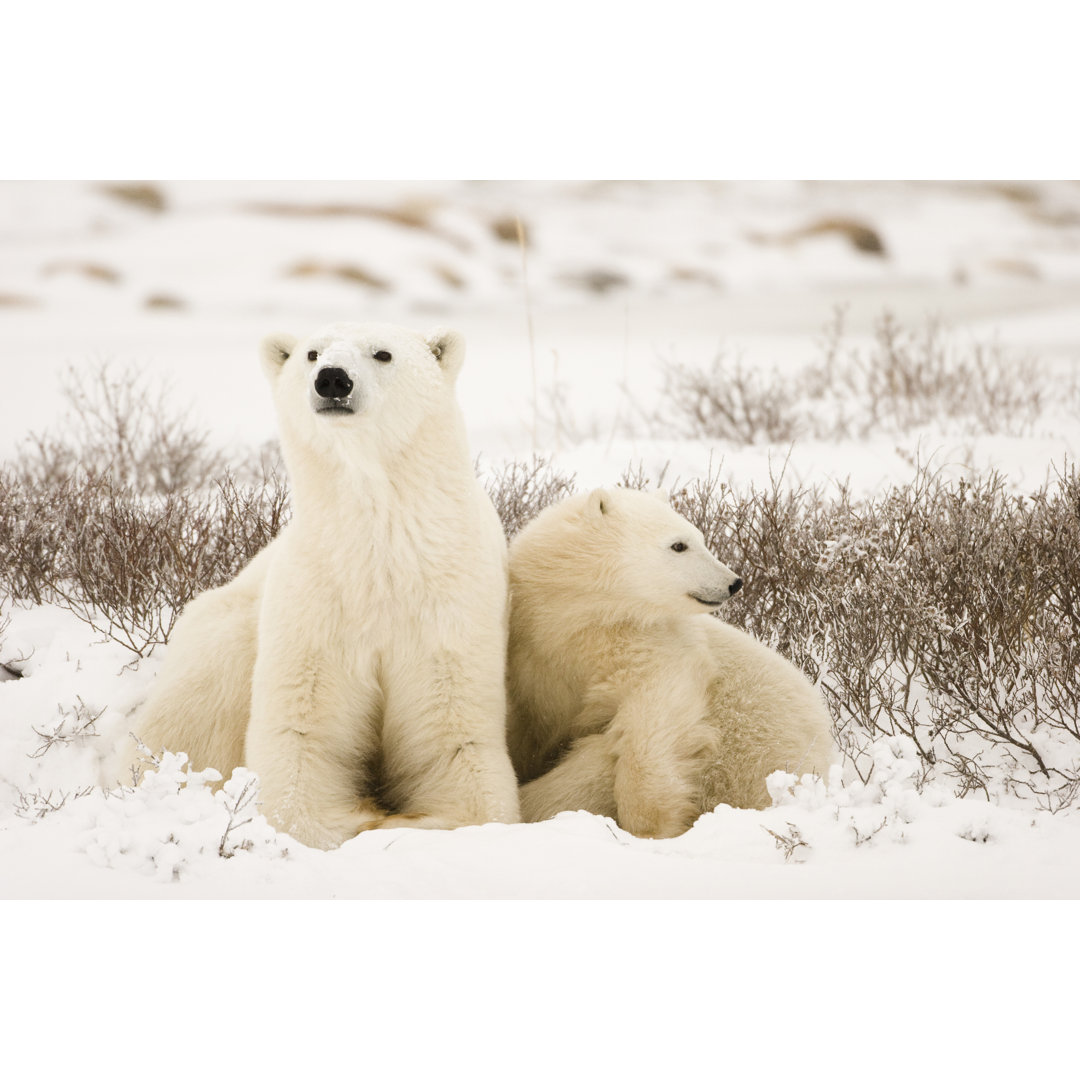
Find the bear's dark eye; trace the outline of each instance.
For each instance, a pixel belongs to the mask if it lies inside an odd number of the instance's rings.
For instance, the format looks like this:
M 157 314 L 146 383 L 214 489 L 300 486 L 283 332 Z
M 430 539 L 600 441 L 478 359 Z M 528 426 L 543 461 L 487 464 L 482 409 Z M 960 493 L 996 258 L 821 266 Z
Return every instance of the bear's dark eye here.
M 318 357 L 318 354 L 316 350 L 310 350 L 307 355 L 307 359 L 312 362 L 316 361 Z
M 391 353 L 385 350 L 379 350 L 374 355 L 375 359 L 381 362 L 389 362 L 393 359 Z
M 686 551 L 688 547 L 684 542 L 679 541 L 671 545 L 671 550 L 680 553 Z

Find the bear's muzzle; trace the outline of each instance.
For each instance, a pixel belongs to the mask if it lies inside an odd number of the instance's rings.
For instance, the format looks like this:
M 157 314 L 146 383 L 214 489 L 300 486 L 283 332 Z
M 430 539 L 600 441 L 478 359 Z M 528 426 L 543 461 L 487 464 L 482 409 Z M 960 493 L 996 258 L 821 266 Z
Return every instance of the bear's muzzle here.
M 359 408 L 358 394 L 354 392 L 355 385 L 347 370 L 336 366 L 325 366 L 316 371 L 311 387 L 311 406 L 317 414 L 354 414 Z

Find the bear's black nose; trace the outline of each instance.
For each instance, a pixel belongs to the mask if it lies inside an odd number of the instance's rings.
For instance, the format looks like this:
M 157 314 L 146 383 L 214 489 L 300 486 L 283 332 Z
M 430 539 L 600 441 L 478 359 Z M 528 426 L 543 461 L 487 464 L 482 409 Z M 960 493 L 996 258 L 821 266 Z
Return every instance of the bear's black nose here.
M 729 595 L 733 595 L 741 589 L 743 583 L 741 578 L 737 578 L 729 587 Z
M 320 369 L 316 377 L 314 386 L 317 394 L 323 398 L 336 399 L 347 397 L 353 388 L 353 384 L 346 371 L 336 367 Z

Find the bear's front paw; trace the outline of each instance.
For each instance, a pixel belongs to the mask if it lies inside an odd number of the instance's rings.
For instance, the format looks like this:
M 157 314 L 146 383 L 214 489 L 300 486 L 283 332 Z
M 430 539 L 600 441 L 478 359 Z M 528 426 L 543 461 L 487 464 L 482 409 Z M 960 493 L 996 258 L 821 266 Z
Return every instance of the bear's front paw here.
M 275 827 L 307 846 L 323 850 L 335 849 L 362 831 L 378 827 L 386 820 L 387 814 L 375 806 L 373 802 L 366 800 L 356 807 L 348 809 L 326 810 L 286 816 L 274 814 L 269 817 Z
M 633 806 L 618 805 L 617 814 L 617 821 L 621 828 L 641 838 L 660 839 L 674 838 L 683 834 L 690 828 L 695 819 L 694 813 L 683 807 L 666 807 L 637 801 Z

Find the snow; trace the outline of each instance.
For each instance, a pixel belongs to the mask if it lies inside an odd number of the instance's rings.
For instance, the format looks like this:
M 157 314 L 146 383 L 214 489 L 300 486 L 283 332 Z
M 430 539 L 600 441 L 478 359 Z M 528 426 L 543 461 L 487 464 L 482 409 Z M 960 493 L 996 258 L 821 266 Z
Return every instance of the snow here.
M 785 482 L 830 488 L 844 479 L 858 495 L 909 479 L 917 455 L 953 470 L 999 468 L 1017 489 L 1030 490 L 1080 449 L 1076 414 L 1049 411 L 1029 435 L 972 435 L 937 427 L 914 435 L 750 446 L 685 438 L 629 422 L 656 399 L 665 359 L 707 365 L 720 349 L 757 369 L 794 373 L 810 362 L 835 305 L 845 304 L 850 343 L 865 343 L 885 306 L 909 327 L 941 315 L 959 340 L 997 341 L 1073 379 L 1080 370 L 1080 190 L 1069 182 L 1041 184 L 1019 197 L 988 185 L 557 183 L 298 184 L 189 181 L 163 185 L 168 207 L 158 214 L 111 198 L 89 183 L 5 183 L 0 188 L 0 297 L 25 301 L 0 304 L 0 456 L 13 456 L 26 435 L 55 423 L 62 369 L 101 358 L 145 368 L 223 444 L 243 448 L 273 436 L 273 411 L 255 357 L 261 336 L 347 318 L 457 327 L 470 347 L 459 389 L 473 447 L 485 469 L 538 450 L 584 486 L 615 483 L 631 463 L 669 485 L 717 470 L 734 486 L 763 485 L 783 468 Z M 604 819 L 573 812 L 541 824 L 364 833 L 333 852 L 316 852 L 274 832 L 258 814 L 253 776 L 241 773 L 216 793 L 178 757 L 165 757 L 137 789 L 106 795 L 97 784 L 101 755 L 125 730 L 166 650 L 139 661 L 62 610 L 6 607 L 0 615 L 0 659 L 24 676 L 0 680 L 0 896 L 8 898 L 722 899 L 1075 899 L 1080 897 L 1080 816 L 1040 812 L 1029 802 L 958 799 L 944 786 L 921 787 L 901 746 L 882 742 L 872 786 L 838 774 L 827 783 L 776 776 L 773 808 L 758 812 L 719 807 L 674 841 L 641 841 Z M 809 223 L 829 217 L 858 219 L 878 230 L 889 257 L 867 255 L 836 235 L 784 241 Z M 383 288 L 293 270 L 304 263 L 355 266 L 387 283 Z M 522 250 L 493 233 L 493 221 L 520 214 L 530 238 L 522 281 Z M 353 207 L 353 213 L 321 216 L 257 212 L 256 204 Z M 425 228 L 387 221 L 385 210 L 416 215 Z M 180 307 L 146 307 L 152 295 L 175 297 Z M 106 267 L 114 282 L 73 268 Z M 561 415 L 551 415 L 554 389 L 561 388 Z

